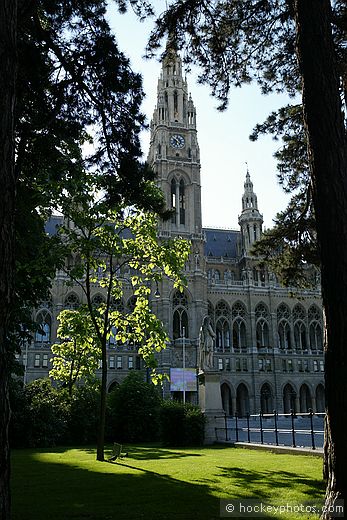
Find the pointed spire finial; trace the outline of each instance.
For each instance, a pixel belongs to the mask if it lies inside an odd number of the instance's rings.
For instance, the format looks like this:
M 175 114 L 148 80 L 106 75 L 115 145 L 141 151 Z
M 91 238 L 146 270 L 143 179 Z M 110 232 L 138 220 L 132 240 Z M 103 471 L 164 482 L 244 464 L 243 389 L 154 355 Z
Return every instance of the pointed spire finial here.
M 248 162 L 247 161 L 245 162 L 246 166 L 246 183 L 249 183 L 250 181 L 250 175 L 248 166 Z

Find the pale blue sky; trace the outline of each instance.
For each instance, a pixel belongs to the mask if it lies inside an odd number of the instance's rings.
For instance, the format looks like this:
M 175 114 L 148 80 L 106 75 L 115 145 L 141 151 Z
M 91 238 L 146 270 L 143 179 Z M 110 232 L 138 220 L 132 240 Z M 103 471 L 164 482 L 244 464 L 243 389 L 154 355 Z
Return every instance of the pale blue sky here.
M 208 86 L 197 85 L 194 72 L 187 76 L 189 88 L 197 111 L 197 120 L 198 138 L 201 156 L 201 174 L 203 226 L 209 227 L 238 228 L 238 216 L 241 210 L 241 200 L 246 171 L 246 160 L 258 199 L 259 209 L 264 216 L 265 227 L 270 227 L 275 214 L 285 208 L 288 198 L 278 185 L 276 175 L 276 163 L 272 156 L 279 144 L 268 137 L 262 137 L 255 143 L 251 142 L 248 137 L 256 123 L 263 121 L 271 111 L 287 103 L 289 99 L 281 95 L 262 96 L 256 86 L 246 86 L 232 91 L 228 110 L 222 113 L 216 110 L 217 101 L 210 94 Z M 142 73 L 146 98 L 143 104 L 143 111 L 150 121 L 156 101 L 157 82 L 160 71 L 160 63 L 156 60 L 146 60 L 142 58 L 147 39 L 152 23 L 147 21 L 142 24 L 131 11 L 123 15 L 118 14 L 113 3 L 109 11 L 109 21 L 114 31 L 121 50 L 130 58 L 133 70 Z M 142 147 L 146 158 L 149 142 L 149 131 L 142 134 Z

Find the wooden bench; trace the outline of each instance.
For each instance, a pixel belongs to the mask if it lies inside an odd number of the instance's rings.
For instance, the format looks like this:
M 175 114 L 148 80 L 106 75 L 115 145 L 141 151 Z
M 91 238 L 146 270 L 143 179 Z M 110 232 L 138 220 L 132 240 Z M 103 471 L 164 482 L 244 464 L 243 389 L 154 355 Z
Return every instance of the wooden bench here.
M 128 456 L 128 453 L 126 453 L 122 452 L 122 445 L 118 443 L 115 442 L 113 445 L 112 452 L 112 456 L 108 459 L 111 463 L 111 461 L 115 461 L 119 458 L 123 458 Z

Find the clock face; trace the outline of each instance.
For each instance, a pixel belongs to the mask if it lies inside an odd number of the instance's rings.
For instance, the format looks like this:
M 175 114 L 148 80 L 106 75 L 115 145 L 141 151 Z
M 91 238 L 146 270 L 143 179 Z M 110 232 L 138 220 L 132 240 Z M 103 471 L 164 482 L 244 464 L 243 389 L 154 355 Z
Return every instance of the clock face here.
M 170 137 L 170 144 L 172 147 L 177 149 L 182 148 L 185 146 L 185 140 L 183 136 L 179 134 L 175 134 Z

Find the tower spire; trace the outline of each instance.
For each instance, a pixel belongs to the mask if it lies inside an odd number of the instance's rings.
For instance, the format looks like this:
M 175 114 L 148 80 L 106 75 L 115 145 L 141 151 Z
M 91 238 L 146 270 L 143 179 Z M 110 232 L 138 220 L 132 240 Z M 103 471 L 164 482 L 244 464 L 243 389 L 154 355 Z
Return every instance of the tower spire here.
M 182 73 L 182 61 L 177 50 L 175 33 L 170 33 L 167 43 L 166 52 L 162 61 L 162 68 L 157 87 L 157 102 L 151 123 L 151 137 L 148 161 L 158 173 L 158 181 L 165 194 L 168 207 L 173 210 L 171 222 L 162 223 L 163 229 L 176 233 L 191 235 L 201 233 L 200 160 L 196 126 L 196 111 L 192 98 L 189 93 L 187 82 Z
M 242 197 L 242 211 L 239 217 L 239 224 L 241 228 L 242 242 L 242 249 L 244 254 L 248 255 L 253 244 L 255 242 L 260 239 L 262 231 L 263 218 L 258 209 L 258 205 L 257 196 L 254 191 L 247 163 L 246 161 L 246 178 L 244 184 L 244 193 Z

